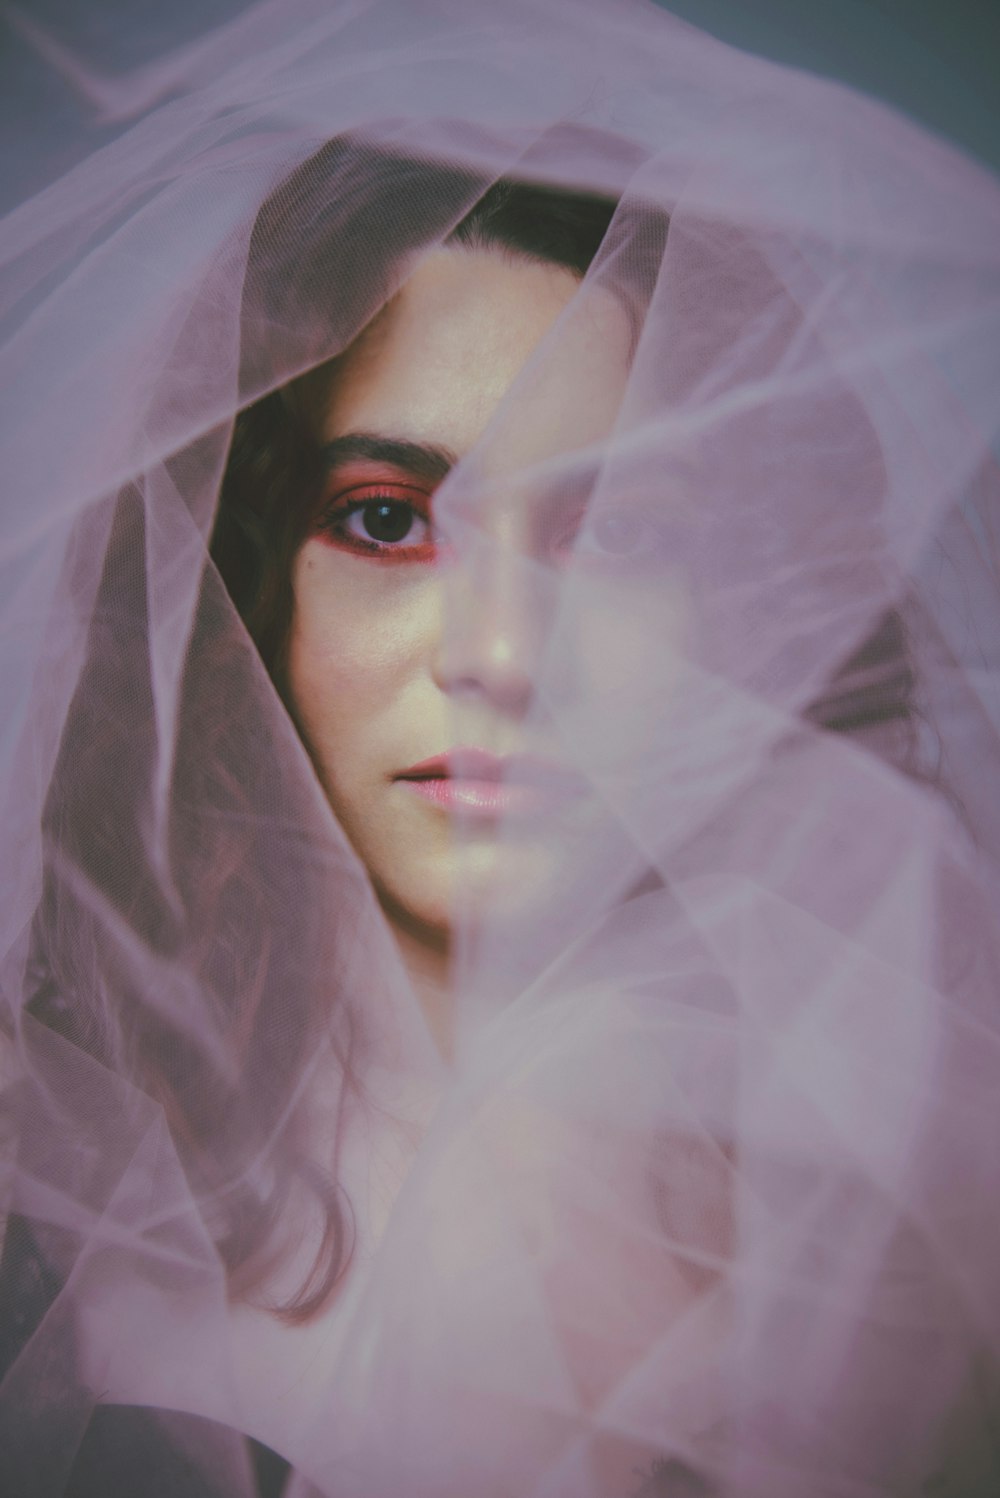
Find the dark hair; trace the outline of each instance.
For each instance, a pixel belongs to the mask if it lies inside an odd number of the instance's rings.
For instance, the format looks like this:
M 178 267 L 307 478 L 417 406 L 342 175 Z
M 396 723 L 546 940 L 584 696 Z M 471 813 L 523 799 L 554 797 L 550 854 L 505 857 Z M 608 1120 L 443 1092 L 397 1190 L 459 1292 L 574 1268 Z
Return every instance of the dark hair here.
M 371 224 L 359 209 L 352 245 L 331 240 L 324 222 L 331 175 L 336 177 L 339 193 L 351 196 L 358 160 L 344 156 L 340 143 L 326 148 L 300 170 L 261 211 L 250 252 L 246 316 L 259 327 L 258 345 L 266 348 L 268 329 L 322 329 L 314 349 L 299 351 L 300 368 L 325 339 L 342 348 L 348 336 L 343 328 L 330 328 L 330 265 L 337 265 L 357 293 L 357 278 L 367 275 L 374 289 L 368 304 L 377 305 L 392 287 L 405 251 L 419 246 L 422 233 L 473 250 L 499 247 L 512 255 L 562 266 L 582 277 L 594 262 L 619 206 L 615 198 L 502 179 L 464 206 L 476 185 L 459 171 L 442 176 L 439 170 L 404 159 L 379 157 L 385 197 L 380 204 L 364 200 L 372 223 L 391 199 L 396 217 L 409 227 L 409 239 L 395 238 L 393 261 L 353 264 L 351 252 L 371 239 Z M 279 388 L 252 402 L 237 417 L 212 541 L 212 554 L 227 588 L 280 692 L 283 689 L 284 653 L 292 615 L 291 570 L 321 478 L 311 436 Z M 873 741 L 874 748 L 908 769 L 914 755 L 914 691 L 916 689 L 903 616 L 891 609 L 833 675 L 828 687 L 809 707 L 803 716 L 817 728 Z M 289 222 L 313 225 L 307 243 L 294 245 L 294 275 L 260 279 L 253 268 L 273 261 L 272 243 L 282 238 Z M 344 1240 L 334 1233 L 330 1240 L 326 1274 L 317 1279 L 317 1293 L 287 1308 L 287 1314 L 307 1315 L 335 1282 L 337 1246 Z M 656 236 L 661 251 L 668 231 L 666 215 L 651 210 L 643 233 Z M 257 381 L 268 380 L 268 370 L 257 362 L 242 374 Z M 437 217 L 427 217 L 428 181 L 436 194 Z M 289 368 L 289 348 L 282 348 L 279 367 Z M 439 232 L 442 215 L 453 219 L 446 234 Z M 406 199 L 407 213 L 397 213 L 400 199 Z
M 346 247 L 326 234 L 324 204 L 334 174 L 341 193 L 351 194 L 357 164 L 338 143 L 306 163 L 259 216 L 251 251 L 246 316 L 259 327 L 258 347 L 266 347 L 269 328 L 321 330 L 313 350 L 299 350 L 300 368 L 323 344 L 343 347 L 349 334 L 329 324 L 329 266 L 340 265 L 356 297 L 358 276 L 370 278 L 369 304 L 376 306 L 392 287 L 401 257 L 420 244 L 420 233 L 474 250 L 500 248 L 512 255 L 565 267 L 582 277 L 595 260 L 619 205 L 614 198 L 502 179 L 464 206 L 475 185 L 458 171 L 448 175 L 402 158 L 378 159 L 384 190 L 395 204 L 406 198 L 409 239 L 395 242 L 393 261 L 352 265 L 351 250 L 371 239 L 371 230 L 360 210 L 352 244 Z M 291 571 L 321 479 L 314 441 L 279 388 L 248 405 L 237 417 L 211 549 L 223 581 L 280 692 L 284 689 L 284 653 L 292 615 Z M 902 613 L 892 608 L 833 674 L 828 686 L 804 712 L 805 719 L 819 729 L 868 740 L 876 750 L 908 770 L 914 760 L 914 675 Z M 286 233 L 288 222 L 313 224 L 308 244 L 294 246 L 294 276 L 258 279 L 252 267 L 273 261 L 272 243 Z M 336 1247 L 343 1237 L 332 1236 L 326 1276 L 317 1280 L 318 1293 L 288 1308 L 287 1314 L 307 1315 L 337 1277 Z M 665 214 L 650 210 L 642 232 L 661 252 L 669 229 Z M 258 362 L 243 369 L 244 378 L 267 381 L 269 371 Z M 437 198 L 437 218 L 429 219 L 425 202 L 430 178 Z M 276 352 L 281 369 L 296 364 L 287 346 Z M 452 209 L 452 223 L 446 234 L 440 233 L 440 219 Z M 376 221 L 381 208 L 365 199 L 367 211 Z
M 291 571 L 320 478 L 313 438 L 279 389 L 243 409 L 236 420 L 211 547 L 213 559 L 240 614 L 280 690 L 284 665 L 284 649 L 291 620 Z M 482 194 L 445 235 L 445 241 L 472 249 L 501 248 L 512 255 L 567 268 L 582 278 L 596 256 L 616 210 L 615 199 L 501 179 Z M 254 320 L 266 326 L 316 327 L 321 323 L 327 274 L 344 251 L 322 232 L 322 215 L 308 200 L 329 190 L 329 148 L 310 161 L 280 194 L 282 213 L 277 222 L 266 204 L 260 215 L 250 259 L 271 259 L 262 243 L 284 232 L 291 201 L 296 219 L 321 223 L 297 270 L 295 296 L 314 303 L 309 313 L 300 305 L 291 316 L 287 306 L 260 315 L 259 296 L 272 297 L 274 288 L 250 284 Z M 419 203 L 430 177 L 440 193 L 440 173 L 411 161 L 392 158 L 379 161 L 385 188 L 397 205 L 401 194 Z M 399 257 L 412 243 L 395 246 L 394 262 L 368 270 L 376 287 L 391 285 Z M 457 193 L 468 192 L 473 180 L 455 172 L 443 192 L 445 211 Z M 339 144 L 333 159 L 342 172 L 344 165 Z M 359 224 L 356 231 L 366 243 L 372 234 Z
M 617 198 L 506 179 L 496 181 L 466 208 L 475 180 L 457 170 L 444 171 L 412 159 L 331 142 L 302 166 L 260 211 L 251 248 L 246 319 L 256 322 L 265 349 L 270 328 L 322 330 L 314 351 L 338 332 L 329 323 L 331 265 L 340 267 L 338 281 L 355 291 L 362 273 L 384 295 L 407 251 L 420 246 L 422 233 L 432 237 L 451 211 L 456 218 L 443 240 L 472 249 L 502 248 L 513 255 L 565 267 L 582 277 L 593 263 L 619 206 Z M 278 389 L 247 405 L 237 417 L 212 540 L 212 555 L 229 592 L 279 690 L 283 689 L 284 655 L 292 613 L 291 571 L 320 479 L 313 437 Z M 888 609 L 866 638 L 846 659 L 802 716 L 818 728 L 871 740 L 878 753 L 916 774 L 915 677 L 902 610 Z M 410 226 L 405 237 L 395 242 L 393 259 L 374 268 L 366 257 L 363 272 L 352 261 L 352 245 L 346 246 L 348 267 L 344 273 L 345 246 L 327 230 L 325 207 L 334 183 L 341 197 L 358 199 L 354 245 L 366 245 L 387 201 L 395 204 L 394 223 Z M 291 252 L 294 275 L 261 278 L 255 267 L 273 262 L 273 244 L 302 222 L 312 226 L 306 244 L 296 241 Z M 663 251 L 670 223 L 663 211 L 650 208 L 642 217 L 646 244 Z M 257 361 L 243 367 L 244 381 L 267 380 L 268 370 Z M 375 202 L 365 191 L 372 169 L 380 174 L 383 188 Z
M 343 1078 L 352 1072 L 353 1020 L 347 1007 L 324 1010 L 315 993 L 315 973 L 337 973 L 328 913 L 320 893 L 304 887 L 296 849 L 286 858 L 256 810 L 281 806 L 293 824 L 310 816 L 312 803 L 298 807 L 281 768 L 286 758 L 255 710 L 258 664 L 234 643 L 230 603 L 214 574 L 206 572 L 179 699 L 166 825 L 155 841 L 162 857 L 150 857 L 160 744 L 149 650 L 146 505 L 141 485 L 132 485 L 86 520 L 90 532 L 106 524 L 109 538 L 90 623 L 86 659 L 64 728 L 43 814 L 43 887 L 31 928 L 26 977 L 29 1024 L 24 1039 L 44 1101 L 73 1117 L 70 1141 L 81 1197 L 99 1209 L 117 1188 L 122 1150 L 151 1128 L 149 1097 L 162 1106 L 174 1145 L 235 1290 L 249 1295 L 264 1287 L 290 1247 L 289 1206 L 305 1203 L 319 1212 L 319 1247 L 298 1293 L 276 1310 L 294 1320 L 306 1318 L 325 1301 L 350 1248 L 350 1217 L 334 1180 L 316 1169 L 302 1140 L 303 1112 L 291 1106 L 304 1068 L 323 1040 L 333 1047 Z M 78 1085 L 64 1069 L 58 1090 L 44 1087 L 52 1030 L 82 1053 Z M 94 1089 L 82 1057 L 90 1057 L 127 1085 Z M 227 712 L 219 712 L 219 690 L 226 691 Z M 247 872 L 267 867 L 266 881 Z M 200 1019 L 192 1034 L 192 1004 Z
M 126 1082 L 119 1098 L 81 1086 L 78 1098 L 52 1092 L 52 1105 L 72 1113 L 76 1169 L 88 1171 L 87 1199 L 100 1204 L 114 1191 L 122 1141 L 132 1141 L 153 1099 L 162 1106 L 176 1150 L 237 1295 L 269 1296 L 274 1273 L 301 1249 L 289 1227 L 309 1212 L 310 1256 L 297 1287 L 270 1310 L 290 1321 L 307 1320 L 327 1299 L 351 1256 L 352 1214 L 337 1181 L 336 1158 L 323 1170 L 312 1157 L 303 1105 L 296 1099 L 304 1071 L 322 1044 L 332 1046 L 342 1097 L 360 1081 L 354 1055 L 358 1040 L 348 967 L 351 944 L 340 941 L 323 880 L 309 878 L 295 840 L 284 862 L 264 842 L 259 807 L 280 808 L 289 828 L 315 820 L 283 773 L 288 748 L 265 738 L 288 725 L 260 722 L 255 706 L 261 668 L 232 629 L 232 598 L 276 681 L 289 618 L 289 576 L 313 479 L 311 446 L 279 390 L 245 408 L 237 420 L 211 549 L 222 577 L 206 569 L 181 687 L 165 827 L 155 838 L 167 865 L 156 866 L 149 853 L 161 753 L 150 652 L 146 497 L 138 481 L 86 518 L 90 536 L 102 524 L 109 538 L 95 601 L 70 566 L 65 590 L 90 620 L 86 658 L 63 732 L 43 814 L 43 886 L 29 936 L 26 1040 L 42 1087 L 52 1031 L 67 1041 Z M 261 207 L 252 235 L 243 300 L 243 380 L 257 379 L 277 336 L 316 336 L 332 278 L 361 277 L 376 301 L 400 274 L 399 255 L 440 233 L 469 247 L 490 245 L 583 272 L 596 253 L 614 211 L 613 201 L 503 181 L 486 190 L 471 176 L 333 143 L 290 177 Z M 414 232 L 379 263 L 370 254 L 379 215 L 398 208 L 403 195 Z M 358 204 L 351 239 L 332 238 L 325 218 L 333 176 L 340 193 L 357 191 Z M 215 1031 L 217 1053 L 185 1024 L 193 1001 Z M 179 492 L 185 492 L 185 464 L 201 472 L 194 446 L 169 461 Z M 296 272 L 287 278 L 276 273 L 276 243 Z
M 350 1257 L 351 1217 L 335 1177 L 314 1164 L 292 1095 L 320 1036 L 333 1045 L 346 1087 L 353 1085 L 356 1038 L 351 1007 L 336 998 L 346 975 L 319 994 L 315 974 L 337 973 L 337 931 L 321 890 L 302 889 L 293 858 L 266 890 L 247 876 L 264 858 L 254 808 L 288 805 L 279 752 L 260 737 L 277 729 L 254 720 L 254 663 L 231 633 L 231 597 L 280 691 L 291 611 L 291 569 L 320 476 L 313 444 L 273 377 L 347 346 L 357 329 L 336 326 L 344 306 L 378 305 L 404 275 L 407 255 L 442 239 L 474 249 L 491 247 L 584 274 L 599 252 L 617 208 L 615 198 L 506 180 L 488 186 L 464 170 L 439 168 L 338 142 L 326 146 L 268 197 L 255 220 L 244 287 L 240 381 L 248 399 L 235 424 L 211 547 L 219 575 L 206 571 L 181 692 L 182 713 L 169 793 L 169 843 L 189 850 L 176 869 L 150 870 L 147 819 L 156 796 L 158 747 L 149 654 L 145 503 L 140 484 L 119 494 L 105 518 L 110 538 L 102 577 L 91 617 L 89 654 L 65 727 L 45 809 L 44 885 L 32 927 L 28 962 L 32 1017 L 158 1099 L 235 1291 L 250 1296 L 264 1290 L 289 1249 L 282 1232 L 289 1204 L 308 1199 L 321 1217 L 315 1255 L 297 1290 L 272 1310 L 290 1320 L 306 1320 L 326 1301 Z M 821 727 L 853 734 L 878 720 L 908 722 L 913 684 L 900 617 L 891 614 L 809 713 Z M 121 912 L 123 924 L 182 989 L 175 1005 L 147 992 L 109 936 L 104 911 Z M 240 1074 L 234 1077 L 184 1031 L 185 984 L 208 1006 Z M 235 709 L 224 721 L 211 698 L 221 680 Z M 117 1124 L 109 1112 L 87 1126 L 112 1140 Z M 645 227 L 663 242 L 668 226 L 662 213 Z M 371 251 L 384 237 L 392 247 L 380 261 Z M 99 1146 L 90 1155 L 113 1184 Z M 206 724 L 216 738 L 205 754 Z M 378 235 L 388 214 L 393 233 Z
M 829 732 L 850 735 L 869 742 L 876 751 L 910 775 L 925 778 L 918 766 L 917 718 L 916 698 L 917 680 L 904 614 L 897 608 L 887 610 L 859 647 L 839 666 L 826 689 L 808 706 L 803 716 L 810 723 Z

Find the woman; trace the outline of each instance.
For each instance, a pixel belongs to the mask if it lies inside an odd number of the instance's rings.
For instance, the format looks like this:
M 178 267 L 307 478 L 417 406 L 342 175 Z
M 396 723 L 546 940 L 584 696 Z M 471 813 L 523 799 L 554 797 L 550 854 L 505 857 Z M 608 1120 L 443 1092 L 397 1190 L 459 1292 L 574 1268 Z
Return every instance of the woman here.
M 592 7 L 559 81 L 538 67 L 557 22 L 513 9 L 484 40 L 434 10 L 313 16 L 286 6 L 258 13 L 184 64 L 195 87 L 14 221 L 12 340 L 24 392 L 8 452 L 22 476 L 8 534 L 17 567 L 8 833 L 23 888 L 10 908 L 6 964 L 17 1141 L 6 1258 L 31 1281 L 2 1392 L 20 1486 L 49 1493 L 79 1484 L 252 1492 L 244 1432 L 326 1494 L 988 1492 L 996 1467 L 988 1428 L 996 1366 L 992 1125 L 995 1110 L 991 674 L 957 668 L 996 618 L 985 514 L 997 209 L 993 183 L 874 107 L 730 54 L 641 10 Z M 35 392 L 60 441 L 38 444 Z
M 546 566 L 569 556 L 588 501 L 583 480 L 553 500 L 535 492 L 514 500 L 516 481 L 497 475 L 490 506 L 468 498 L 453 537 L 437 536 L 455 479 L 528 359 L 571 300 L 611 221 L 614 205 L 608 200 L 501 182 L 485 195 L 341 355 L 251 409 L 241 420 L 224 494 L 214 552 L 308 746 L 335 811 L 371 875 L 441 1048 L 451 1051 L 447 964 L 457 884 L 479 883 L 474 903 L 492 909 L 503 896 L 496 867 L 498 821 L 534 821 L 500 857 L 517 861 L 504 879 L 520 902 L 559 856 L 547 812 L 554 801 L 579 800 L 579 790 L 552 754 L 526 759 L 524 723 L 534 693 L 531 578 L 487 579 L 491 559 L 523 573 L 529 555 Z M 570 367 L 558 371 L 538 436 L 555 458 L 586 447 L 608 433 L 625 382 L 632 332 L 627 301 L 606 296 L 595 324 L 576 339 Z M 434 564 L 471 544 L 480 550 L 478 587 L 500 587 L 501 597 L 477 589 L 474 614 L 462 627 L 467 654 L 445 658 L 442 608 L 459 606 Z M 352 151 L 341 143 L 305 164 L 281 198 L 298 191 L 321 214 L 342 197 L 339 177 L 352 168 Z M 377 164 L 380 197 L 397 205 L 434 181 L 426 164 L 387 157 Z M 337 250 L 320 232 L 318 245 L 297 245 L 301 283 Z M 627 564 L 630 541 L 605 536 L 603 559 Z M 513 536 L 489 540 L 486 521 L 490 509 Z M 422 565 L 427 585 L 415 618 L 412 582 Z M 273 207 L 259 220 L 257 254 L 264 254 Z M 325 309 L 313 305 L 301 314 L 315 328 Z M 457 177 L 450 190 L 469 192 L 474 183 Z M 384 577 L 385 563 L 406 567 Z

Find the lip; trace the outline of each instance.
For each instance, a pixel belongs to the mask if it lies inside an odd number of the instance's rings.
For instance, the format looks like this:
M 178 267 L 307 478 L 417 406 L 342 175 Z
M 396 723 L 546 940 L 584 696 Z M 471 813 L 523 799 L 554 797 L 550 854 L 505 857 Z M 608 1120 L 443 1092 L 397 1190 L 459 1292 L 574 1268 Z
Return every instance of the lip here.
M 583 788 L 582 778 L 549 761 L 526 755 L 500 757 L 480 748 L 461 747 L 417 763 L 395 776 L 394 780 L 412 793 L 452 814 L 491 820 L 509 816 L 522 817 L 536 816 L 579 796 Z

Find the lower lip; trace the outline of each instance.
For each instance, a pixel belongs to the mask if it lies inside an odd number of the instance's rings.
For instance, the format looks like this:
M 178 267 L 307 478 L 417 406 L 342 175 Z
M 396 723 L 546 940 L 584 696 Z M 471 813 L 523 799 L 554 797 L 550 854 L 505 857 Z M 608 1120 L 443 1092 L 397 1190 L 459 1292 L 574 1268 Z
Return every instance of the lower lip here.
M 509 816 L 536 814 L 542 809 L 546 799 L 539 787 L 529 785 L 459 778 L 434 777 L 419 779 L 403 779 L 398 782 L 422 798 L 454 814 L 493 819 Z

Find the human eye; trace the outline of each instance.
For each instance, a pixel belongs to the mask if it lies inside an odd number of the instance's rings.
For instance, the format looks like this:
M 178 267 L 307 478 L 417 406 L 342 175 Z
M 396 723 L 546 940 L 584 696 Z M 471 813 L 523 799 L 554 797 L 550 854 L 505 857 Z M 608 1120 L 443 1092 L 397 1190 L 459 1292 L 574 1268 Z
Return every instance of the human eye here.
M 315 526 L 317 536 L 342 549 L 383 560 L 406 561 L 427 561 L 434 555 L 435 547 L 430 515 L 430 494 L 406 486 L 392 487 L 379 486 L 340 493 L 321 511 Z
M 611 560 L 625 560 L 645 555 L 659 542 L 659 536 L 656 527 L 647 516 L 635 507 L 617 506 L 606 508 L 588 518 L 576 540 L 575 549 L 578 554 L 602 556 Z
M 602 502 L 581 513 L 571 535 L 564 538 L 562 550 L 567 557 L 580 562 L 610 567 L 621 566 L 659 567 L 677 561 L 683 546 L 682 526 L 667 500 L 654 504 L 641 499 L 622 497 L 612 502 Z

